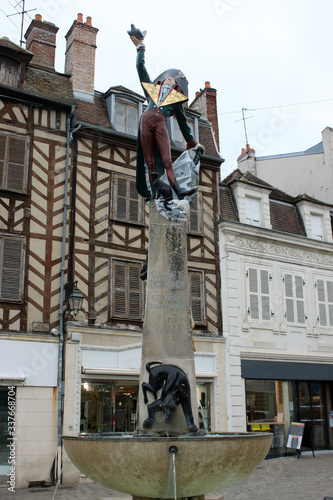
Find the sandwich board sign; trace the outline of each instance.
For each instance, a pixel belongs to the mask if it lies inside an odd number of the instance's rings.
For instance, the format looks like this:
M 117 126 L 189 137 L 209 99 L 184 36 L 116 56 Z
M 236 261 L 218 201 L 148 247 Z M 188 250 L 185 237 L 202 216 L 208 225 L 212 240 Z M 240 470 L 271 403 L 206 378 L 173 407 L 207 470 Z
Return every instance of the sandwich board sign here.
M 290 428 L 287 443 L 286 448 L 289 448 L 299 450 L 301 449 L 301 447 L 304 431 L 305 423 L 302 423 L 292 422 L 290 426 Z

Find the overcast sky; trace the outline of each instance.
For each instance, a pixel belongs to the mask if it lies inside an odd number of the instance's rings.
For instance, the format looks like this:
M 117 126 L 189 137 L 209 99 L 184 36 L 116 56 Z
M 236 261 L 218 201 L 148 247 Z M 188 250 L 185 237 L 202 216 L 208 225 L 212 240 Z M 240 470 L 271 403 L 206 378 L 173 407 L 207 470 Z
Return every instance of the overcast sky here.
M 29 14 L 32 18 L 39 12 L 45 21 L 53 22 L 59 29 L 57 36 L 56 71 L 64 72 L 65 35 L 80 11 L 85 19 L 90 15 L 94 27 L 98 28 L 96 60 L 95 90 L 106 91 L 109 87 L 120 84 L 142 94 L 135 67 L 136 51 L 127 34 L 131 23 L 146 31 L 146 63 L 152 80 L 166 68 L 177 67 L 184 72 L 189 82 L 190 102 L 194 99 L 196 93 L 208 80 L 217 91 L 221 155 L 225 160 L 222 170 L 222 178 L 236 168 L 236 160 L 245 144 L 245 137 L 241 109 L 247 108 L 245 115 L 248 140 L 257 157 L 305 150 L 321 141 L 321 132 L 327 126 L 333 126 L 333 67 L 331 60 L 333 49 L 332 23 L 333 15 L 333 0 L 179 0 L 175 2 L 154 0 L 31 0 L 26 0 L 25 9 L 37 9 Z M 1 0 L 0 21 L 0 36 L 7 36 L 17 44 L 20 39 L 21 16 L 7 18 L 5 14 L 12 14 L 17 0 Z M 32 20 L 26 15 L 25 31 Z

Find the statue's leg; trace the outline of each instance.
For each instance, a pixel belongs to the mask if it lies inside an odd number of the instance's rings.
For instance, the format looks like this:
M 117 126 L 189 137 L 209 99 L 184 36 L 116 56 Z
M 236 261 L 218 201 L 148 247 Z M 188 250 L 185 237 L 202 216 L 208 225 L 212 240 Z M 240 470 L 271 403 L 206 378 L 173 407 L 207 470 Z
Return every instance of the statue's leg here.
M 148 405 L 147 410 L 148 408 L 148 418 L 144 420 L 142 425 L 144 429 L 145 428 L 150 428 L 152 425 L 154 421 L 155 416 L 155 412 L 161 410 L 160 403 L 161 405 L 161 400 L 157 400 L 152 403 Z

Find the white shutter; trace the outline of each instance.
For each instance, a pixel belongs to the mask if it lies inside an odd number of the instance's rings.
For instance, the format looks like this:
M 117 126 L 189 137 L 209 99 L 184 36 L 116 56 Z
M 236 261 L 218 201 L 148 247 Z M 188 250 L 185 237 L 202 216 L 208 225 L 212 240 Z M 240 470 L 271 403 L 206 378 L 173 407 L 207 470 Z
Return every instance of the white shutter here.
M 318 298 L 319 314 L 319 322 L 321 326 L 327 326 L 326 304 L 326 302 L 324 280 L 317 280 L 317 294 Z
M 294 308 L 294 299 L 293 284 L 292 275 L 290 274 L 285 274 L 284 277 L 285 288 L 286 306 L 286 316 L 287 322 L 291 322 L 294 323 L 295 321 Z
M 304 294 L 303 290 L 304 286 L 304 281 L 302 276 L 295 276 L 295 282 L 296 300 L 297 322 L 297 323 L 302 324 L 306 323 L 305 322 L 305 313 Z
M 270 310 L 269 289 L 269 274 L 267 270 L 261 270 L 260 273 L 261 293 L 262 315 L 262 319 L 265 320 L 270 320 L 271 318 Z
M 328 305 L 328 309 L 329 323 L 332 328 L 333 324 L 333 281 L 327 281 L 327 293 Z
M 259 319 L 259 293 L 258 284 L 257 269 L 253 268 L 249 268 L 248 272 L 249 284 L 249 288 L 250 310 L 250 315 L 252 319 Z

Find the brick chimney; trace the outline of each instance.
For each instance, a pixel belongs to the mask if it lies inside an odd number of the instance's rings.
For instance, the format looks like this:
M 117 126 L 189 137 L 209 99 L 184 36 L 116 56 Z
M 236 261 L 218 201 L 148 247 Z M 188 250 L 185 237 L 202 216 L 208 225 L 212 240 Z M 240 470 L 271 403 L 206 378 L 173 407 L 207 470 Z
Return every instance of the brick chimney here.
M 96 46 L 96 38 L 99 30 L 93 27 L 91 17 L 87 17 L 85 23 L 83 23 L 83 16 L 79 13 L 77 19 L 73 23 L 66 36 L 66 49 L 65 72 L 71 75 L 74 92 L 74 96 L 79 99 L 87 100 L 92 102 L 94 95 L 95 56 Z
M 217 104 L 216 89 L 210 87 L 210 82 L 206 81 L 205 84 L 205 88 L 199 92 L 196 92 L 195 100 L 191 103 L 190 108 L 194 109 L 200 112 L 202 117 L 210 122 L 213 130 L 218 151 L 219 149 L 219 134 L 218 125 Z
M 53 24 L 42 20 L 42 15 L 36 14 L 25 34 L 26 44 L 26 49 L 34 54 L 32 61 L 32 63 L 39 64 L 54 69 L 55 63 L 56 35 L 59 28 Z
M 237 158 L 238 168 L 242 173 L 244 173 L 248 171 L 252 173 L 253 175 L 257 175 L 256 163 L 255 150 L 251 148 L 249 144 L 246 144 L 246 147 L 241 150 L 241 155 Z

